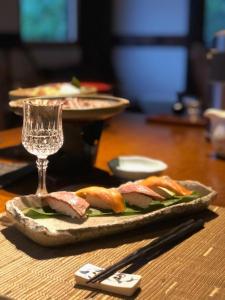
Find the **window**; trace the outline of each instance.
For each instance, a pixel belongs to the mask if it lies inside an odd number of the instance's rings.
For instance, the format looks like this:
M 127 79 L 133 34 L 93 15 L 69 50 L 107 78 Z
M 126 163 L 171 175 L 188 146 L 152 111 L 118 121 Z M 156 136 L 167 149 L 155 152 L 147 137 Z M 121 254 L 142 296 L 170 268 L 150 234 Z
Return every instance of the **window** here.
M 133 104 L 150 114 L 170 112 L 172 104 L 176 101 L 177 92 L 186 91 L 188 51 L 186 45 L 186 38 L 189 28 L 189 1 L 185 0 L 172 0 L 168 1 L 160 0 L 142 0 L 140 6 L 140 0 L 114 0 L 114 13 L 113 32 L 116 36 L 119 43 L 114 46 L 113 59 L 115 72 L 120 84 L 119 88 L 122 96 L 129 98 Z
M 26 42 L 67 42 L 75 42 L 77 39 L 77 1 L 75 0 L 20 0 L 20 31 L 22 40 Z

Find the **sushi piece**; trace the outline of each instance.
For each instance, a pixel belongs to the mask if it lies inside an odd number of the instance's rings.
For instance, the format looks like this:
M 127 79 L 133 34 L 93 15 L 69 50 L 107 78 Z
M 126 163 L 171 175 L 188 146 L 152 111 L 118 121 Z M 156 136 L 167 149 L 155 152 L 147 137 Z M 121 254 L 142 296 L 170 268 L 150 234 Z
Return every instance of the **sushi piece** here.
M 178 195 L 183 196 L 192 194 L 192 191 L 183 186 L 176 181 L 167 176 L 163 176 L 159 177 L 155 176 L 151 176 L 147 178 L 138 182 L 141 185 L 146 186 L 150 188 L 160 194 L 164 196 L 169 194 L 172 192 L 176 195 Z
M 88 202 L 84 199 L 80 197 L 79 197 L 72 192 L 62 191 L 58 191 L 60 192 L 55 192 L 51 193 L 46 196 L 45 195 L 44 201 L 53 209 L 64 214 L 72 217 L 73 218 L 83 218 L 89 206 Z
M 107 189 L 103 187 L 91 186 L 93 187 L 89 187 L 81 189 L 75 192 L 76 195 L 83 198 L 89 203 L 91 207 L 106 209 L 110 209 L 117 213 L 123 212 L 125 209 L 125 205 L 122 196 L 117 189 L 113 188 Z
M 130 182 L 127 183 L 123 185 L 121 185 L 118 189 L 119 191 L 122 195 L 125 201 L 130 205 L 139 207 L 143 208 L 147 208 L 149 205 L 153 200 L 157 200 L 161 201 L 165 199 L 164 197 L 155 192 L 149 188 L 145 186 L 140 185 L 136 183 Z

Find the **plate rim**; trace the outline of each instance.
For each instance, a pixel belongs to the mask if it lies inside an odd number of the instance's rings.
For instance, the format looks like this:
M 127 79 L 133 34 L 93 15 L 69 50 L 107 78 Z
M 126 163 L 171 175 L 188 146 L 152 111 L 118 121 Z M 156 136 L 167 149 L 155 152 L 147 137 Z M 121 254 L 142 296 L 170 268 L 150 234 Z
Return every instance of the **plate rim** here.
M 113 101 L 116 103 L 107 107 L 103 107 L 84 109 L 63 109 L 63 119 L 66 120 L 88 121 L 103 120 L 115 115 L 116 114 L 123 111 L 129 104 L 129 100 L 125 98 L 107 95 L 96 94 L 94 95 L 79 95 L 73 96 L 75 95 L 59 96 L 48 96 L 34 97 L 22 98 L 15 100 L 9 101 L 9 107 L 17 114 L 22 115 L 22 109 L 23 109 L 22 105 L 14 105 L 19 102 L 30 99 L 44 99 L 61 100 L 72 97 L 74 98 L 89 99 L 104 101 L 105 100 Z

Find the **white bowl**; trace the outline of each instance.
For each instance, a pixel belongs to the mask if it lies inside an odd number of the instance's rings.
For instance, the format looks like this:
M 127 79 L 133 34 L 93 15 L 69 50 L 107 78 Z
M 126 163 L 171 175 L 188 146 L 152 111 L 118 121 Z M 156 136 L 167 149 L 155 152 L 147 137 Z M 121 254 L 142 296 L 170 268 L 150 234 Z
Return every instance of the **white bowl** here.
M 159 175 L 162 171 L 166 170 L 168 166 L 163 162 L 159 160 L 154 159 L 142 156 L 120 156 L 114 159 L 113 159 L 108 162 L 108 165 L 113 174 L 114 175 L 118 177 L 123 179 L 134 180 L 145 178 L 151 175 Z

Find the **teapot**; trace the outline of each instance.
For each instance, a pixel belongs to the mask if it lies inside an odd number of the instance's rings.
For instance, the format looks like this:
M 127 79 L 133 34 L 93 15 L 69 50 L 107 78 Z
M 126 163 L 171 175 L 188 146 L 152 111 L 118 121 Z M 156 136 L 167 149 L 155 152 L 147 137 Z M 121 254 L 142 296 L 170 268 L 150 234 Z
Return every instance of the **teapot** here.
M 216 154 L 218 156 L 222 158 L 225 158 L 225 110 L 217 109 L 213 108 L 209 108 L 204 112 L 204 116 L 209 119 L 210 123 L 210 136 L 209 136 Z

